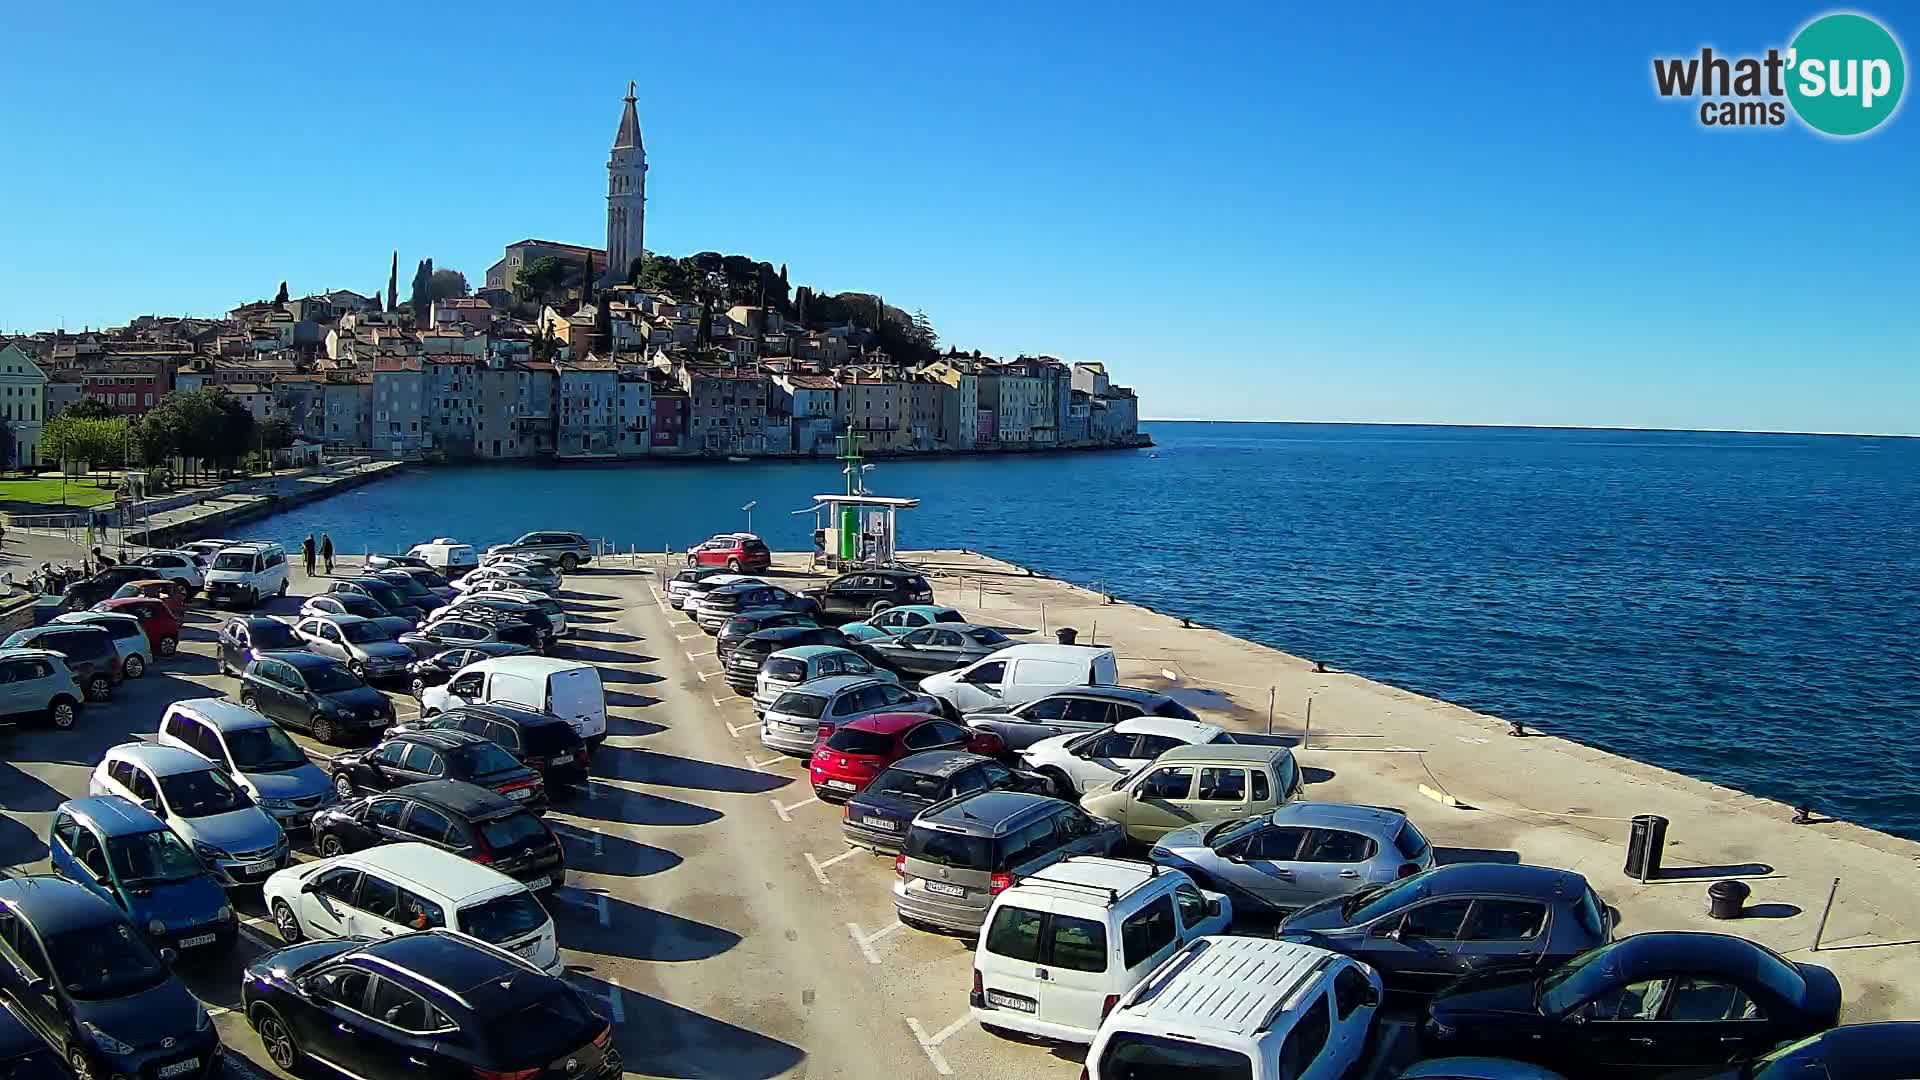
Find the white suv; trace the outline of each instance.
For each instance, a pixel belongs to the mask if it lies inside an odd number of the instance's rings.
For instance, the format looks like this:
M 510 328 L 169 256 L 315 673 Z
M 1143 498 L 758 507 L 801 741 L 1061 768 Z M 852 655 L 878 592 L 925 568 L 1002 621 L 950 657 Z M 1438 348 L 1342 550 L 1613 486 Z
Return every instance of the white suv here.
M 1331 1080 L 1348 1075 L 1364 1058 L 1383 993 L 1381 977 L 1364 963 L 1317 947 L 1274 939 L 1243 937 L 1204 937 L 1185 946 L 1124 998 L 1104 1022 L 1087 1055 L 1085 1075 L 1091 1080 L 1181 1073 L 1244 1077 L 1248 1080 Z
M 1180 946 L 1203 936 L 1223 933 L 1233 917 L 1230 901 L 1221 894 L 1202 891 L 1185 872 L 1105 857 L 1073 857 L 1026 877 L 996 897 L 976 949 L 970 1005 L 973 1017 L 988 1030 L 1017 1032 L 1052 1040 L 1090 1044 L 1109 1009 Z
M 1094 788 L 1128 776 L 1175 746 L 1233 742 L 1232 737 L 1219 725 L 1168 717 L 1142 716 L 1123 721 L 1103 731 L 1063 735 L 1040 740 L 1019 753 L 1026 767 L 1047 777 L 1054 783 L 1056 795 L 1070 800 Z

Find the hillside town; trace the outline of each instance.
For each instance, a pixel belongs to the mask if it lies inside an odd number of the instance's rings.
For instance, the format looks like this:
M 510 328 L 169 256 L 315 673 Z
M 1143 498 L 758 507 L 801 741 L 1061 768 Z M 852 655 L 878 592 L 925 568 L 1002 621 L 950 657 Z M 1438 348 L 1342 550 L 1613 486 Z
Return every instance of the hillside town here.
M 37 332 L 0 340 L 0 418 L 5 424 L 5 465 L 15 469 L 47 464 L 39 446 L 46 423 L 84 398 L 99 403 L 88 410 L 138 420 L 174 391 L 223 390 L 262 423 L 277 417 L 303 445 L 411 460 L 595 460 L 652 457 L 766 457 L 832 455 L 837 435 L 855 431 L 872 454 L 999 452 L 1143 445 L 1134 391 L 1111 382 L 1104 364 L 1025 355 L 1004 359 L 936 347 L 930 324 L 869 294 L 818 294 L 788 285 L 786 268 L 710 252 L 679 260 L 645 251 L 646 159 L 630 88 L 608 163 L 607 242 L 601 249 L 531 238 L 510 244 L 476 290 L 459 275 L 422 260 L 408 296 L 401 296 L 398 253 L 388 262 L 385 294 L 336 289 L 240 304 L 220 319 L 147 315 L 115 329 Z

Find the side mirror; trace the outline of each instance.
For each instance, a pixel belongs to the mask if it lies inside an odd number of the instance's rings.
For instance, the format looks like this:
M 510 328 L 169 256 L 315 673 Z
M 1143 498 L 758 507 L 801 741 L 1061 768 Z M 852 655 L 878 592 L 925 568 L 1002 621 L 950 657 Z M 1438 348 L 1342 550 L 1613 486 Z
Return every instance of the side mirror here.
M 1206 909 L 1209 916 L 1219 916 L 1222 912 L 1222 905 L 1220 899 L 1208 899 Z
M 46 996 L 52 993 L 52 983 L 44 977 L 33 977 L 26 983 L 26 992 L 30 995 Z
M 158 954 L 161 960 L 170 966 L 174 964 L 178 958 L 178 952 L 174 948 L 168 947 L 163 947 Z
M 165 811 L 155 799 L 144 799 L 139 802 L 143 808 L 157 816 L 165 816 Z
M 1362 997 L 1362 1003 L 1368 1007 L 1378 1007 L 1381 1003 L 1382 999 L 1382 995 L 1379 988 L 1375 987 L 1370 984 L 1367 988 L 1366 992 Z

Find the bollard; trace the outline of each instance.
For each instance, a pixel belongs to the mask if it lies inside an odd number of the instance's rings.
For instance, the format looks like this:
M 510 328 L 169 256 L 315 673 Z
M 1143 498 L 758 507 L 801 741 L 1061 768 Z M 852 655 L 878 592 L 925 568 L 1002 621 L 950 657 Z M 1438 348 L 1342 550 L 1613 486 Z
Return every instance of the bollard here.
M 1269 693 L 1269 710 L 1266 729 L 1266 734 L 1271 735 L 1273 732 L 1273 727 L 1275 715 L 1275 707 L 1277 695 L 1277 688 L 1270 686 Z
M 1310 694 L 1305 707 L 1305 724 L 1299 749 L 1307 750 L 1310 737 L 1314 698 Z
M 1040 618 L 1041 622 L 1040 633 L 1043 635 L 1047 633 L 1047 626 L 1045 605 L 1043 602 L 1040 607 Z
M 1835 900 L 1840 879 L 1834 878 L 1817 927 L 1815 940 L 1810 951 L 1818 952 L 1821 948 L 1823 935 Z

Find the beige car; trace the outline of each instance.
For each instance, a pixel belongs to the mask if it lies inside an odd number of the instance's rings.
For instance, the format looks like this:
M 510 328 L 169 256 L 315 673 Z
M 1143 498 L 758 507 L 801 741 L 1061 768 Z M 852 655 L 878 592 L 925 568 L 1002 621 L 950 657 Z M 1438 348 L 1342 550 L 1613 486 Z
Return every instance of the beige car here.
M 1126 777 L 1086 792 L 1080 803 L 1090 815 L 1120 824 L 1132 840 L 1151 845 L 1172 830 L 1200 823 L 1229 820 L 1267 812 L 1297 797 L 1303 786 L 1302 776 L 1290 750 L 1280 747 L 1228 744 L 1200 744 L 1174 747 Z

